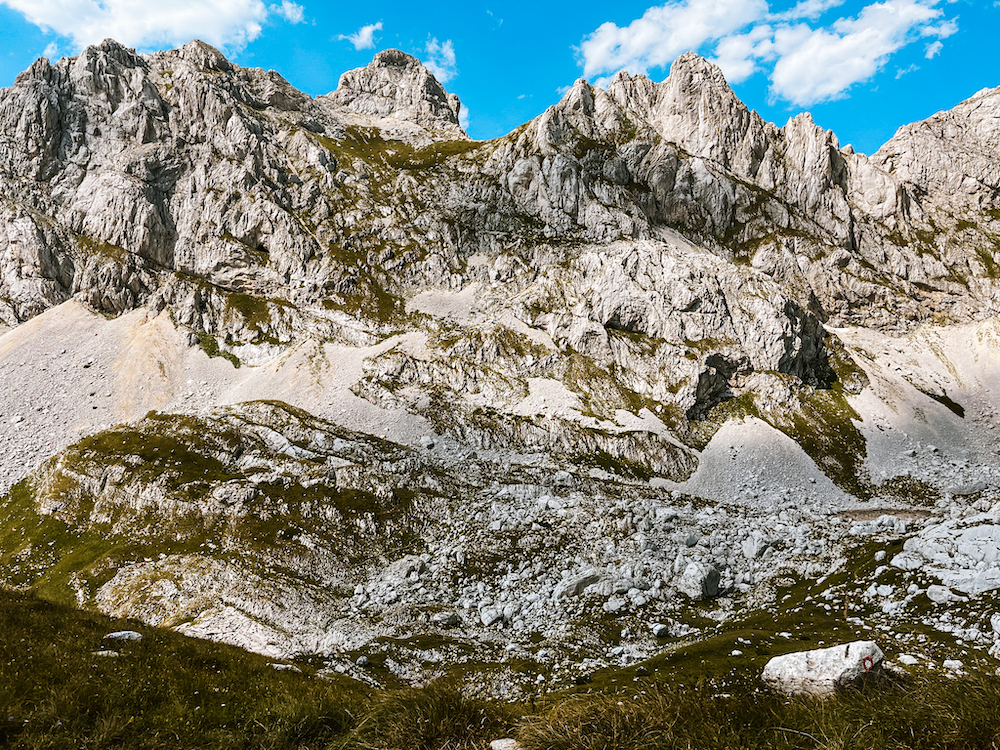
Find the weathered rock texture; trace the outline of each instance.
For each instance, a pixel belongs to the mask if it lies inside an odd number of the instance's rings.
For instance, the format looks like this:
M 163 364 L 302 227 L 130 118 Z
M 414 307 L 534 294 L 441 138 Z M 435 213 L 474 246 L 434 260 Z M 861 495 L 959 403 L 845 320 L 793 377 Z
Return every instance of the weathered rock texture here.
M 337 90 L 323 99 L 335 105 L 364 115 L 409 121 L 431 128 L 437 128 L 458 136 L 464 134 L 459 123 L 460 103 L 455 94 L 448 94 L 437 80 L 416 58 L 397 50 L 387 50 L 377 54 L 370 66 L 343 73 Z
M 861 679 L 880 670 L 884 656 L 882 651 L 873 641 L 856 641 L 821 649 L 787 654 L 770 659 L 763 670 L 763 680 L 773 688 L 785 693 L 819 696 L 830 696 L 857 683 Z
M 589 616 L 631 618 L 632 634 L 589 665 L 636 662 L 657 644 L 640 618 L 655 618 L 657 633 L 692 632 L 680 621 L 689 601 L 746 593 L 784 567 L 815 576 L 841 564 L 851 535 L 909 533 L 906 520 L 840 525 L 831 513 L 863 500 L 944 508 L 958 496 L 990 508 L 1000 484 L 988 426 L 1000 411 L 991 394 L 999 345 L 994 323 L 1000 277 L 999 91 L 984 91 L 951 111 L 906 128 L 871 157 L 843 147 L 804 113 L 781 127 L 765 122 L 736 98 L 717 67 L 690 53 L 659 84 L 624 72 L 605 91 L 579 80 L 554 107 L 507 135 L 489 142 L 470 141 L 459 125 L 460 105 L 416 59 L 392 49 L 315 99 L 293 89 L 278 73 L 242 68 L 195 40 L 180 49 L 141 55 L 110 40 L 52 65 L 42 58 L 0 92 L 0 324 L 25 324 L 53 335 L 87 330 L 104 355 L 78 362 L 88 347 L 46 343 L 43 361 L 23 326 L 0 338 L 0 364 L 11 379 L 6 487 L 57 453 L 6 499 L 17 549 L 3 550 L 3 577 L 12 586 L 45 581 L 84 604 L 277 653 L 338 653 L 418 629 L 459 632 L 465 645 L 443 656 L 433 649 L 393 651 L 400 664 L 505 658 L 501 642 L 536 632 L 573 658 L 572 670 L 592 657 L 599 636 L 572 630 Z M 929 575 L 973 597 L 997 582 L 995 519 L 972 530 L 956 516 L 907 541 L 897 569 Z M 833 599 L 862 595 L 887 618 L 911 605 L 924 580 L 911 593 L 872 580 L 859 592 L 825 591 Z M 67 368 L 96 369 L 66 379 L 79 392 L 38 395 Z M 982 640 L 983 612 L 949 630 Z M 83 535 L 84 556 L 55 552 Z M 269 398 L 322 411 L 323 420 Z M 113 319 L 105 329 L 82 306 Z M 182 412 L 141 418 L 150 407 Z M 121 541 L 107 558 L 100 539 Z

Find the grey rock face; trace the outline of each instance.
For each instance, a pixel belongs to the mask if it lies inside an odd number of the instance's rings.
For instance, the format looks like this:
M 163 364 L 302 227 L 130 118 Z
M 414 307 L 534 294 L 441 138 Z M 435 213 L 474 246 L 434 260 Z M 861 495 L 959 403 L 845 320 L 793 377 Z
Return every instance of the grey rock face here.
M 444 130 L 457 135 L 465 135 L 459 123 L 460 103 L 455 94 L 448 94 L 430 72 L 415 58 L 398 50 L 391 49 L 377 53 L 369 66 L 343 73 L 336 91 L 324 98 L 333 104 L 364 115 L 413 121 L 426 127 Z
M 911 195 L 929 194 L 948 203 L 980 209 L 988 209 L 997 205 L 997 192 L 1000 187 L 1000 173 L 994 160 L 987 157 L 996 149 L 997 120 L 1000 115 L 1000 89 L 984 89 L 951 110 L 939 113 L 922 122 L 904 126 L 872 158 L 873 165 L 892 175 L 911 190 Z

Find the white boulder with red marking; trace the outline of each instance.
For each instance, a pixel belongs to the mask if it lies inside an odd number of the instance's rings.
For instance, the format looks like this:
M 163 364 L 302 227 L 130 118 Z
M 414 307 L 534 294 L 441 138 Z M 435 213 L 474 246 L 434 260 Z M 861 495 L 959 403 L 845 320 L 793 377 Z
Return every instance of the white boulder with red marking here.
M 872 641 L 857 641 L 828 648 L 792 653 L 772 658 L 765 666 L 762 677 L 767 684 L 775 689 L 787 694 L 831 695 L 839 689 L 849 686 L 865 675 L 881 668 L 884 655 L 880 648 Z

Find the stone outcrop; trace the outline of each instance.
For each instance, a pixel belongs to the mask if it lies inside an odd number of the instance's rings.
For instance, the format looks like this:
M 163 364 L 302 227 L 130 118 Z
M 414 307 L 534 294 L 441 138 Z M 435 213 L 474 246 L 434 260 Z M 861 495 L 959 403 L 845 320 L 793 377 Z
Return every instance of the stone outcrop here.
M 821 649 L 787 654 L 770 659 L 765 666 L 762 675 L 764 682 L 776 690 L 790 694 L 801 694 L 824 697 L 834 695 L 838 691 L 850 687 L 866 677 L 875 674 L 881 669 L 884 656 L 882 651 L 873 641 L 856 641 Z
M 987 511 L 959 520 L 951 520 L 930 526 L 906 540 L 902 552 L 893 557 L 891 563 L 894 567 L 909 571 L 919 571 L 938 577 L 945 586 L 963 594 L 976 595 L 1000 589 L 1000 505 Z

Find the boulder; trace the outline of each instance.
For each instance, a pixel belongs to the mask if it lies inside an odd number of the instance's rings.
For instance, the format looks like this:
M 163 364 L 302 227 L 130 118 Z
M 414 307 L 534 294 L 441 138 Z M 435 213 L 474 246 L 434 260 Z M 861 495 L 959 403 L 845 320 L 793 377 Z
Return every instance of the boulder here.
M 827 648 L 792 653 L 772 658 L 764 668 L 762 678 L 771 687 L 785 694 L 803 694 L 817 696 L 827 696 L 856 683 L 859 679 L 880 669 L 885 655 L 873 641 L 856 641 Z
M 931 585 L 927 588 L 926 595 L 933 603 L 945 603 L 962 599 L 956 596 L 948 587 L 939 585 Z
M 684 572 L 676 583 L 677 589 L 692 599 L 698 601 L 712 598 L 717 595 L 720 578 L 720 573 L 713 565 L 691 561 L 687 566 Z
M 603 577 L 601 572 L 596 570 L 589 570 L 584 572 L 562 580 L 557 586 L 555 590 L 555 598 L 565 598 L 577 596 L 583 592 L 586 588 L 600 581 Z

